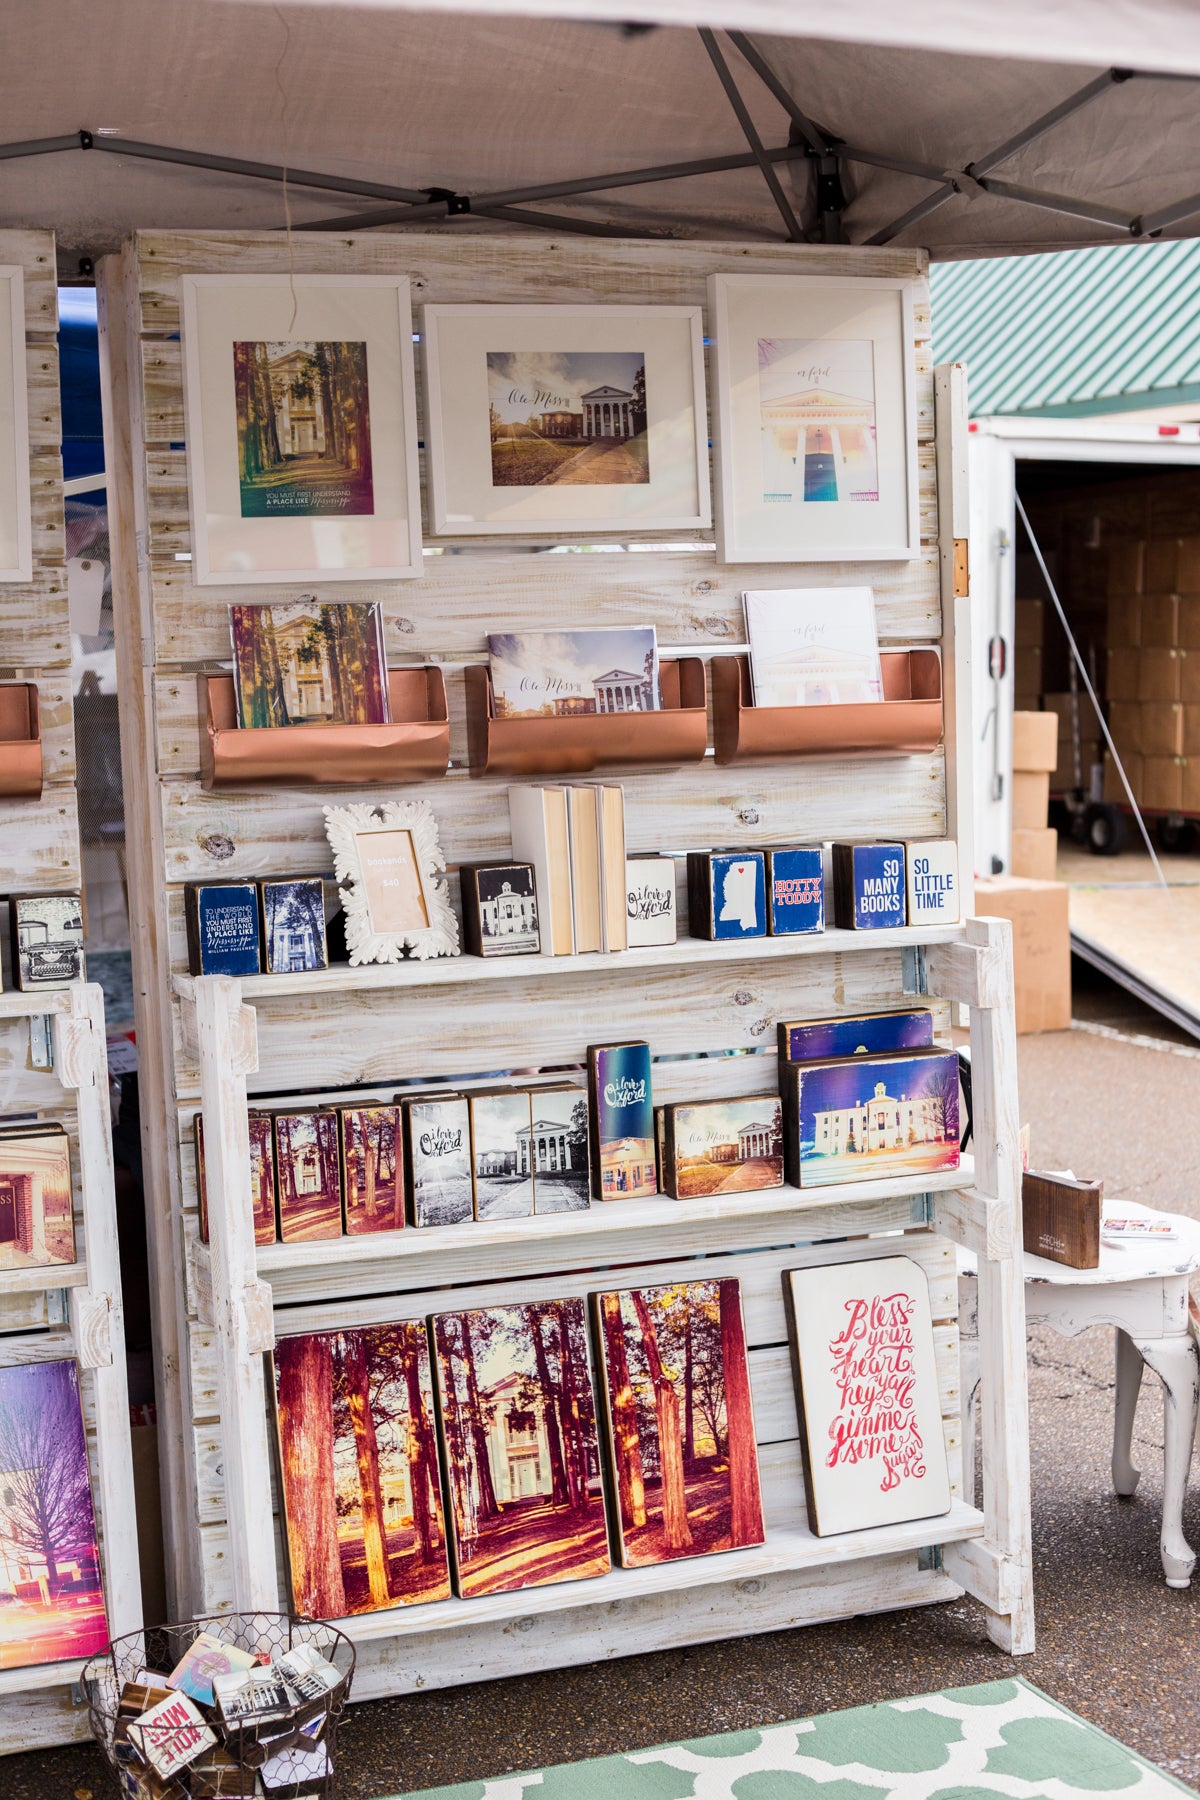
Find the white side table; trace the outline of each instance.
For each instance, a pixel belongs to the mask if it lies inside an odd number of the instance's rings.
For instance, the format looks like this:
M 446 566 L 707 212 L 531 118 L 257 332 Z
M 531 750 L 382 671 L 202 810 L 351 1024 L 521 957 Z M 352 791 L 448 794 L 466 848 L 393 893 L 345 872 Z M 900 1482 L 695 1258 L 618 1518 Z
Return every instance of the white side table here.
M 1188 1587 L 1197 1557 L 1182 1533 L 1182 1511 L 1200 1404 L 1200 1355 L 1188 1321 L 1189 1276 L 1200 1266 L 1200 1224 L 1177 1216 L 1157 1214 L 1141 1205 L 1108 1201 L 1105 1210 L 1116 1216 L 1169 1218 L 1179 1236 L 1173 1241 L 1101 1245 L 1099 1268 L 1079 1271 L 1027 1253 L 1023 1256 L 1027 1321 L 1040 1321 L 1068 1338 L 1094 1325 L 1108 1324 L 1116 1330 L 1116 1386 L 1112 1474 L 1115 1491 L 1124 1497 L 1133 1495 L 1140 1476 L 1131 1459 L 1133 1420 L 1144 1367 L 1152 1368 L 1164 1385 L 1164 1474 L 1160 1549 L 1167 1586 Z M 978 1388 L 977 1305 L 974 1257 L 959 1251 L 964 1466 L 968 1484 L 974 1480 L 974 1400 Z

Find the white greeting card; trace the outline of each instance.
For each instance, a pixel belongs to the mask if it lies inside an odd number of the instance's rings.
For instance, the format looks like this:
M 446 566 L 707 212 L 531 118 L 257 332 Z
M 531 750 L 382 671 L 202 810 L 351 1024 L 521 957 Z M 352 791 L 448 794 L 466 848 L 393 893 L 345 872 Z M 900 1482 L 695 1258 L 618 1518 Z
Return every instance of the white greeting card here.
M 869 586 L 749 591 L 743 594 L 754 699 L 756 707 L 799 706 L 879 702 L 883 697 L 873 594 Z

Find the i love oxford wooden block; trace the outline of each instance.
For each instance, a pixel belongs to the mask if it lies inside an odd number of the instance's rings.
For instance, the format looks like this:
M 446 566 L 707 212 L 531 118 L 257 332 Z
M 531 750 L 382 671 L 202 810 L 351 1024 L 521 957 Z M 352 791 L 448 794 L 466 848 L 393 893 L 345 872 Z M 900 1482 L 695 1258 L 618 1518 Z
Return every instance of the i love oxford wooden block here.
M 957 923 L 961 915 L 957 844 L 951 839 L 906 843 L 904 847 L 907 879 L 907 923 L 914 926 L 941 923 Z
M 892 928 L 906 924 L 905 861 L 904 845 L 897 843 L 857 843 L 835 842 L 832 847 L 835 925 L 843 929 L 866 930 Z

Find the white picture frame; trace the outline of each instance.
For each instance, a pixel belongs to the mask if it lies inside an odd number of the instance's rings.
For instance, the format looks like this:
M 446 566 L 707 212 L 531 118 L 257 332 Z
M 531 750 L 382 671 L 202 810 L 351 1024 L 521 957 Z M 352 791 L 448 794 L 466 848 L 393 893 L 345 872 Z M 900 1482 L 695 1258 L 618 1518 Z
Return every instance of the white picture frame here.
M 200 586 L 365 581 L 417 577 L 423 569 L 410 283 L 405 276 L 263 275 L 183 275 L 180 280 L 185 412 L 193 582 Z M 335 448 L 333 418 L 345 443 Z
M 346 942 L 351 965 L 400 962 L 409 951 L 417 960 L 460 955 L 458 923 L 447 892 L 444 860 L 434 813 L 427 801 L 400 801 L 324 808 L 325 827 L 334 863 L 344 913 Z
M 695 306 L 430 304 L 421 314 L 426 376 L 430 504 L 433 535 L 519 534 L 550 537 L 711 528 L 712 516 L 701 308 Z M 514 439 L 500 433 L 511 423 L 541 452 L 541 460 L 520 455 Z M 546 478 L 569 462 L 575 466 L 570 482 Z M 582 471 L 594 472 L 596 480 L 579 480 Z
M 901 278 L 716 274 L 708 278 L 709 324 L 715 350 L 714 397 L 718 557 L 726 563 L 907 560 L 920 554 L 913 282 Z M 799 468 L 793 439 L 802 429 L 806 435 L 805 458 Z
M 33 574 L 32 533 L 24 288 L 23 269 L 18 265 L 0 264 L 0 583 L 30 582 Z
M 946 1515 L 952 1505 L 927 1276 L 911 1257 L 894 1256 L 783 1270 L 784 1299 L 799 1417 L 809 1524 L 815 1535 L 824 1536 Z M 887 1433 L 876 1429 L 883 1413 L 890 1419 Z

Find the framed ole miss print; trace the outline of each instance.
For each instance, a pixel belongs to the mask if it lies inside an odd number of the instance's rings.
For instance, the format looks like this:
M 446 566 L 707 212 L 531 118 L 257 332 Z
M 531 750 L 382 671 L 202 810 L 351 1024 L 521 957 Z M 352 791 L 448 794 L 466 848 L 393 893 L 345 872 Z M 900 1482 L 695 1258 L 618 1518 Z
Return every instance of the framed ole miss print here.
M 184 275 L 181 280 L 186 428 L 194 580 L 198 585 L 383 579 L 418 575 L 422 562 L 409 282 L 398 276 Z
M 811 1528 L 818 1537 L 946 1514 L 951 1503 L 928 1285 L 924 1271 L 909 1257 L 888 1257 L 783 1271 L 782 1279 L 800 1422 L 807 1508 Z
M 604 532 L 708 526 L 711 517 L 701 315 L 699 307 L 432 305 L 423 308 L 426 363 L 433 530 L 439 534 Z
M 919 550 L 916 449 L 915 361 L 912 284 L 898 278 L 714 274 L 709 279 L 709 324 L 716 351 L 715 431 L 718 469 L 718 553 L 725 562 L 879 561 L 912 558 Z

